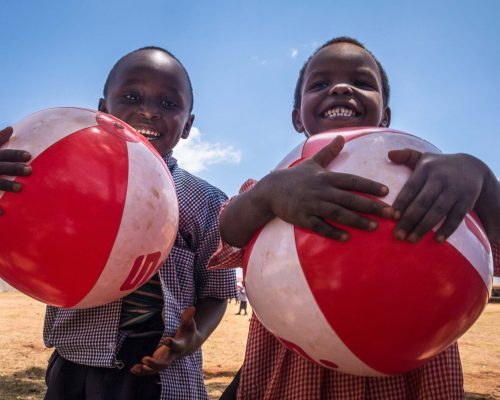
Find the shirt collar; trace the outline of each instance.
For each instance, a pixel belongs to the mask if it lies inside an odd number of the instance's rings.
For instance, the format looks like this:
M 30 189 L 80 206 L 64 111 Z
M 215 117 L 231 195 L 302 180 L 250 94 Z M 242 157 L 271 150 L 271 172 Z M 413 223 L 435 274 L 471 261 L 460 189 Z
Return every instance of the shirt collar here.
M 177 165 L 177 159 L 172 155 L 174 151 L 170 151 L 170 152 L 166 154 L 162 157 L 166 164 L 170 171 L 171 170 Z

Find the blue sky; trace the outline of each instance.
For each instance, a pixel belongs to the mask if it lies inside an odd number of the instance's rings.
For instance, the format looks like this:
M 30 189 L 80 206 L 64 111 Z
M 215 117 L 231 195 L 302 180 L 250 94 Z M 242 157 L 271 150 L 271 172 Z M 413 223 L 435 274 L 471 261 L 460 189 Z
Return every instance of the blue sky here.
M 484 160 L 498 176 L 500 172 L 500 130 L 497 119 L 500 114 L 500 30 L 498 26 L 500 2 L 495 0 L 463 1 L 286 1 L 127 1 L 35 1 L 3 0 L 0 5 L 2 20 L 0 27 L 1 72 L 0 125 L 8 125 L 37 110 L 58 106 L 75 106 L 96 108 L 107 73 L 117 59 L 128 52 L 142 46 L 155 45 L 169 49 L 184 63 L 190 74 L 195 92 L 195 128 L 190 139 L 179 148 L 178 157 L 184 166 L 232 195 L 247 177 L 260 178 L 274 167 L 281 158 L 304 138 L 293 130 L 290 118 L 293 92 L 299 69 L 315 48 L 332 37 L 346 35 L 359 39 L 379 58 L 388 73 L 392 89 L 392 127 L 412 133 L 427 139 L 446 152 L 467 152 Z

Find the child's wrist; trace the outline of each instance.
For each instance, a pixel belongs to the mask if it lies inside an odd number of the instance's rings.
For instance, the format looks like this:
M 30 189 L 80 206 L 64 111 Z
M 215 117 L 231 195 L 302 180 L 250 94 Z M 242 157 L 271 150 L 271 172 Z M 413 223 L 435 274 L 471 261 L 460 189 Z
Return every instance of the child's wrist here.
M 254 208 L 258 214 L 260 216 L 264 219 L 270 220 L 275 217 L 275 213 L 273 212 L 272 205 L 273 190 L 275 189 L 276 184 L 275 179 L 275 175 L 272 173 L 267 175 L 258 182 L 252 189 L 252 190 L 248 192 L 252 195 L 251 199 L 251 203 Z
M 487 233 L 490 242 L 500 243 L 500 182 L 492 171 L 485 164 L 481 162 L 484 166 L 485 174 L 483 179 L 483 183 L 481 191 L 475 205 L 474 210 L 479 217 Z

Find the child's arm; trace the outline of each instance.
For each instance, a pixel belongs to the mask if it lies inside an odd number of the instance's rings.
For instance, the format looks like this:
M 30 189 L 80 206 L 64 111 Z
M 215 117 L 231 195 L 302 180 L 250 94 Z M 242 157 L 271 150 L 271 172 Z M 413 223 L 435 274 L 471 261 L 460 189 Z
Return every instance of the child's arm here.
M 384 185 L 358 176 L 327 171 L 325 167 L 336 157 L 343 148 L 344 140 L 343 136 L 338 136 L 314 156 L 289 169 L 274 171 L 261 180 L 250 190 L 235 197 L 225 209 L 220 218 L 220 229 L 223 240 L 234 246 L 243 247 L 259 229 L 276 216 L 294 225 L 314 231 L 319 234 L 337 240 L 347 241 L 349 237 L 347 232 L 326 222 L 328 220 L 360 229 L 369 230 L 376 229 L 378 223 L 357 213 L 361 212 L 386 217 L 392 217 L 392 208 L 350 191 L 357 191 L 379 196 L 385 196 L 389 191 Z
M 199 300 L 196 308 L 192 306 L 187 308 L 183 313 L 181 318 L 181 322 L 174 338 L 168 337 L 163 338 L 159 347 L 151 356 L 146 356 L 141 359 L 142 364 L 136 364 L 131 369 L 132 373 L 139 376 L 152 375 L 167 368 L 172 363 L 178 359 L 189 355 L 198 350 L 218 325 L 222 319 L 227 306 L 227 299 L 204 298 Z
M 454 232 L 468 211 L 474 209 L 481 221 L 491 242 L 500 243 L 500 183 L 490 169 L 481 161 L 469 155 L 463 154 L 444 155 L 440 154 L 422 154 L 414 150 L 406 149 L 390 152 L 389 157 L 394 163 L 408 165 L 414 172 L 394 202 L 395 217 L 400 218 L 395 231 L 396 238 L 417 241 L 426 233 L 444 219 L 443 223 L 436 233 L 436 240 L 443 241 Z
M 25 164 L 32 156 L 27 152 L 22 150 L 6 149 L 0 149 L 0 176 L 4 175 L 9 176 L 27 176 L 31 174 L 31 167 Z M 5 179 L 0 178 L 0 191 L 18 192 L 22 189 L 22 185 L 20 183 Z M 8 141 L 13 132 L 12 127 L 7 127 L 0 131 L 0 147 Z

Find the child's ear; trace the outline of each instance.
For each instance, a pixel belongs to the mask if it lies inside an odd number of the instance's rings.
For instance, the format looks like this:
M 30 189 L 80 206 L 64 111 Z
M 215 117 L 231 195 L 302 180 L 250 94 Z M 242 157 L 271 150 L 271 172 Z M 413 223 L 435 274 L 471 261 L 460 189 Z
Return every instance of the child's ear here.
M 190 130 L 193 124 L 195 117 L 195 115 L 191 114 L 188 120 L 184 126 L 183 131 L 181 135 L 181 138 L 186 139 L 189 137 Z
M 385 127 L 389 127 L 391 119 L 391 111 L 390 107 L 386 107 L 384 110 L 381 121 L 380 126 Z
M 294 127 L 296 131 L 300 133 L 304 133 L 305 131 L 302 121 L 301 122 L 300 112 L 299 110 L 294 108 L 292 112 L 292 122 Z
M 99 100 L 98 107 L 98 111 L 107 113 L 107 110 L 105 104 L 105 99 L 101 98 Z

